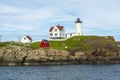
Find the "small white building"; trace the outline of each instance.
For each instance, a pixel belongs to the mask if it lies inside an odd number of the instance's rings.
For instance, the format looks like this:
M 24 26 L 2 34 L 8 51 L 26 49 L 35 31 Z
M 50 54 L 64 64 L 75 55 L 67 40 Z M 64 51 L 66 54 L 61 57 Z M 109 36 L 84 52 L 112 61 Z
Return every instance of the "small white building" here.
M 50 27 L 49 32 L 49 39 L 60 39 L 65 38 L 65 33 L 64 26 L 60 26 L 59 24 L 53 27 Z
M 65 34 L 65 38 L 69 38 L 77 35 L 75 34 L 77 33 L 67 33 L 69 34 Z
M 27 35 L 25 36 L 21 39 L 22 44 L 23 43 L 31 43 L 32 42 L 32 38 L 30 36 Z

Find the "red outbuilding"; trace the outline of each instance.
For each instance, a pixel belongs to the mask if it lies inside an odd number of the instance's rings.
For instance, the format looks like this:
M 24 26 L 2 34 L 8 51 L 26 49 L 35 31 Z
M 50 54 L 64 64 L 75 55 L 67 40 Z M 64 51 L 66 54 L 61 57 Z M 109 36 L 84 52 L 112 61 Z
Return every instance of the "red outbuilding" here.
M 49 47 L 49 41 L 44 39 L 40 42 L 40 47 L 42 48 Z

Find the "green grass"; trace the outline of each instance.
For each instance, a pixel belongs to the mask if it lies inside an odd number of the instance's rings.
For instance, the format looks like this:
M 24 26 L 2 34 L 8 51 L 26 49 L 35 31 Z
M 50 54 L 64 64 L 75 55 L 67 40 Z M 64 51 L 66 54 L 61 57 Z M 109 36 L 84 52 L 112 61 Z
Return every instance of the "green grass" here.
M 107 48 L 108 47 L 109 48 L 109 46 L 112 46 L 115 44 L 115 41 L 111 40 L 108 40 L 103 37 L 97 36 L 76 36 L 71 38 L 70 38 L 64 41 L 54 41 L 50 40 L 49 42 L 50 46 L 50 48 L 54 49 L 63 50 L 88 50 L 98 48 Z M 3 47 L 8 46 L 10 44 L 17 46 L 24 46 L 25 44 L 18 43 L 12 42 L 8 42 L 4 43 L 0 43 L 0 48 L 2 46 Z M 30 48 L 35 49 L 39 49 L 40 47 L 40 42 L 33 42 L 35 43 L 31 43 L 27 46 Z M 110 47 L 111 48 L 113 47 Z
M 76 36 L 71 38 L 70 38 L 64 41 L 49 41 L 50 43 L 50 47 L 56 49 L 64 49 L 62 50 L 67 49 L 79 49 L 77 48 L 81 49 L 85 49 L 83 50 L 90 49 L 91 45 L 90 47 L 89 45 L 84 43 L 84 40 L 95 39 L 99 38 L 101 37 L 93 36 Z M 64 47 L 68 46 L 67 47 L 67 48 Z
M 29 46 L 30 48 L 35 49 L 39 49 L 40 47 L 40 42 L 34 42 L 33 44 L 32 42 Z
M 10 42 L 0 42 L 0 47 L 8 47 L 9 45 L 18 46 L 22 46 L 23 44 L 16 42 L 12 42 L 14 41 Z
M 112 44 L 116 43 L 112 40 L 108 40 L 103 37 L 95 36 L 77 36 L 70 38 L 64 41 L 49 41 L 50 43 L 50 47 L 56 49 L 64 49 L 62 50 L 66 49 L 67 50 L 72 49 L 76 50 L 74 49 L 85 50 L 89 50 L 93 48 L 100 47 L 98 46 L 103 47 L 104 47 L 108 44 Z M 67 46 L 67 48 L 64 47 Z

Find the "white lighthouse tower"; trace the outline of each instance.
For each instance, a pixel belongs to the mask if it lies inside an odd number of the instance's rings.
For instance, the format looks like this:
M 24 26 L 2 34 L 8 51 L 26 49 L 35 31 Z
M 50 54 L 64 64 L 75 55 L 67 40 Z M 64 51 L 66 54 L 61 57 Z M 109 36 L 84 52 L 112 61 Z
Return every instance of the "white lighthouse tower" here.
M 82 35 L 82 22 L 78 17 L 76 21 L 75 20 L 76 28 L 76 35 Z

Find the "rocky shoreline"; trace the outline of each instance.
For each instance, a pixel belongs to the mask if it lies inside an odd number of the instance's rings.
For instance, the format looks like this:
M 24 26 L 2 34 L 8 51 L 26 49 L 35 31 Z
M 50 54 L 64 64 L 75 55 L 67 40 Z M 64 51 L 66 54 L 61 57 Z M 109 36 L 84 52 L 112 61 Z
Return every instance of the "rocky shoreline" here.
M 0 66 L 26 66 L 43 65 L 55 65 L 72 64 L 119 64 L 120 62 L 120 51 L 110 51 L 103 48 L 99 48 L 92 50 L 83 51 L 79 51 L 71 53 L 70 51 L 64 50 L 59 50 L 46 48 L 42 48 L 34 50 L 33 50 L 29 48 L 22 47 L 16 46 L 10 46 L 6 49 L 7 48 L 0 48 Z

